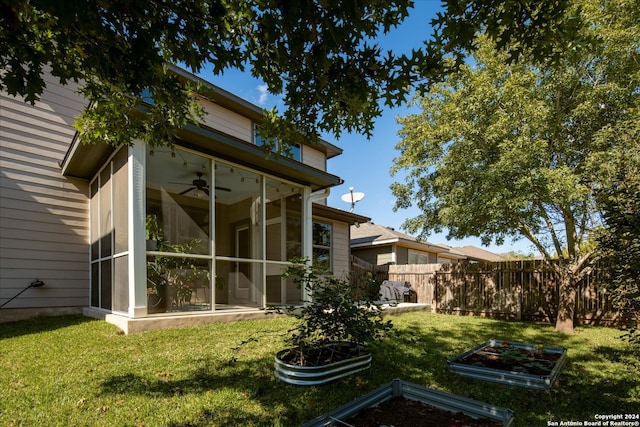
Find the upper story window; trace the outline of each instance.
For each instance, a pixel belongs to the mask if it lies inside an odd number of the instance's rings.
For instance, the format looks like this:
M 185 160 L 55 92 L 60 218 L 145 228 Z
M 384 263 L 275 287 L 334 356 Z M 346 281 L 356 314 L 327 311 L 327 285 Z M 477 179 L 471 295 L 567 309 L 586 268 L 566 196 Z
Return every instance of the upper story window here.
M 294 160 L 301 162 L 302 160 L 302 152 L 301 148 L 299 144 L 293 144 L 288 146 L 281 154 Z M 254 124 L 254 143 L 259 146 L 263 146 L 267 141 L 264 137 L 260 135 L 260 126 Z M 276 139 L 272 149 L 275 153 L 280 151 L 279 143 Z

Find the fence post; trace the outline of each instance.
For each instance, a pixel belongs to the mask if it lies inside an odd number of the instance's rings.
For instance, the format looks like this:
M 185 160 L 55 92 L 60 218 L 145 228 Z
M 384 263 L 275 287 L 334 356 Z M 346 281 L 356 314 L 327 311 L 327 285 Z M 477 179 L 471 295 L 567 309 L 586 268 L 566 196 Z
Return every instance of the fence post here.
M 438 298 L 438 276 L 437 271 L 434 271 L 434 282 L 435 280 L 434 290 L 433 295 L 434 293 L 433 304 L 433 312 L 437 314 Z
M 519 284 L 519 289 L 517 293 L 517 305 L 516 320 L 520 321 L 522 320 L 522 316 L 523 296 L 523 284 Z

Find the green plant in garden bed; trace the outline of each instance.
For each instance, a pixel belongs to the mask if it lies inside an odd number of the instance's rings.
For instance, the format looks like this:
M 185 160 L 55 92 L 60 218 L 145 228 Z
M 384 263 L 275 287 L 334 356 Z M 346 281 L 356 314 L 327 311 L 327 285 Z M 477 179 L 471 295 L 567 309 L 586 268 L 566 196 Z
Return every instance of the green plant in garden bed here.
M 295 259 L 283 276 L 292 278 L 297 287 L 302 288 L 309 297 L 301 308 L 289 307 L 290 308 L 272 307 L 268 311 L 279 313 L 287 312 L 297 319 L 295 327 L 290 330 L 285 340 L 286 344 L 292 347 L 286 358 L 300 365 L 306 365 L 309 360 L 309 356 L 313 355 L 313 364 L 318 364 L 319 358 L 323 358 L 325 364 L 336 361 L 343 357 L 359 354 L 366 346 L 382 338 L 392 327 L 391 321 L 383 319 L 383 308 L 371 299 L 355 300 L 348 281 L 337 278 L 308 265 L 307 259 Z M 330 348 L 329 353 L 324 350 Z
M 77 316 L 39 319 L 0 324 L 0 426 L 190 426 L 201 427 L 247 425 L 271 427 L 300 425 L 365 394 L 396 378 L 514 410 L 516 426 L 543 426 L 549 421 L 592 420 L 595 414 L 636 413 L 640 405 L 640 356 L 629 344 L 618 339 L 619 330 L 593 327 L 579 327 L 576 335 L 567 336 L 556 334 L 548 324 L 511 322 L 482 318 L 413 312 L 393 317 L 394 328 L 384 340 L 371 344 L 375 354 L 370 370 L 322 386 L 302 388 L 285 384 L 273 377 L 273 355 L 285 345 L 283 335 L 295 326 L 295 319 L 282 317 L 148 332 L 123 336 L 114 325 Z M 568 347 L 570 355 L 556 386 L 550 391 L 521 390 L 458 376 L 448 372 L 446 360 L 476 345 L 478 339 L 507 335 L 513 340 Z M 269 337 L 235 350 L 239 343 L 258 336 Z
M 507 365 L 520 365 L 527 368 L 535 368 L 541 371 L 551 371 L 551 365 L 536 358 L 536 356 L 541 356 L 543 352 L 543 345 L 539 344 L 535 346 L 535 350 L 532 351 L 520 349 L 511 345 L 509 341 L 503 341 L 500 346 L 494 348 L 501 362 L 505 363 Z

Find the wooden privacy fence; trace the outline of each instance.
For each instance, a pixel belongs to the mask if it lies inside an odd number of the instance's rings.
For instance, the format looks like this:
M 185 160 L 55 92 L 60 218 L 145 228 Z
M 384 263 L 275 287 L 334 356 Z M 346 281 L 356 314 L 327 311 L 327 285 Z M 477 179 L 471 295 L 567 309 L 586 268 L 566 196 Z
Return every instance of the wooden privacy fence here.
M 555 321 L 559 297 L 559 287 L 549 267 L 542 262 L 532 261 L 511 261 L 491 263 L 430 264 L 420 265 L 388 265 L 388 280 L 408 281 L 416 291 L 418 296 L 418 303 L 431 304 L 433 311 L 462 314 L 470 314 L 513 319 Z M 596 270 L 578 284 L 575 318 L 577 323 L 604 324 L 615 324 L 620 320 L 619 315 L 613 308 L 609 294 L 602 284 L 603 275 Z
M 351 260 L 350 282 L 353 293 L 356 298 L 369 298 L 376 299 L 380 291 L 380 284 L 389 277 L 388 272 L 389 266 L 385 265 L 381 266 L 376 266 L 352 255 Z

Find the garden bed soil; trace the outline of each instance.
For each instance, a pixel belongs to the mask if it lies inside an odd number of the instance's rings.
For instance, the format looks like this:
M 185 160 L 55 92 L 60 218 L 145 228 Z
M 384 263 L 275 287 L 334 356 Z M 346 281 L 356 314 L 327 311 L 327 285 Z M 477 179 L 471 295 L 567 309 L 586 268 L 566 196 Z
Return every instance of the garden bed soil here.
M 353 426 L 388 426 L 401 427 L 405 426 L 462 427 L 513 427 L 513 411 L 457 395 L 432 389 L 399 379 L 395 379 L 350 402 L 322 415 L 307 423 L 302 427 L 320 427 L 332 425 L 336 427 Z
M 476 419 L 461 413 L 454 413 L 439 409 L 422 402 L 401 397 L 394 397 L 376 406 L 362 409 L 354 416 L 334 426 L 373 427 L 378 427 L 382 425 L 400 427 L 503 427 L 503 422 L 487 419 Z
M 507 341 L 507 345 L 495 346 L 488 346 L 463 358 L 456 360 L 457 363 L 513 372 L 520 372 L 535 375 L 545 376 L 549 374 L 553 369 L 558 360 L 562 357 L 562 353 L 551 353 L 545 352 L 539 349 L 532 350 L 510 347 Z
M 316 366 L 324 366 L 333 363 L 338 362 L 362 355 L 365 351 L 363 347 L 354 344 L 346 343 L 331 343 L 326 346 L 308 349 L 303 352 L 297 349 L 292 349 L 279 356 L 282 361 L 290 365 L 311 367 Z

